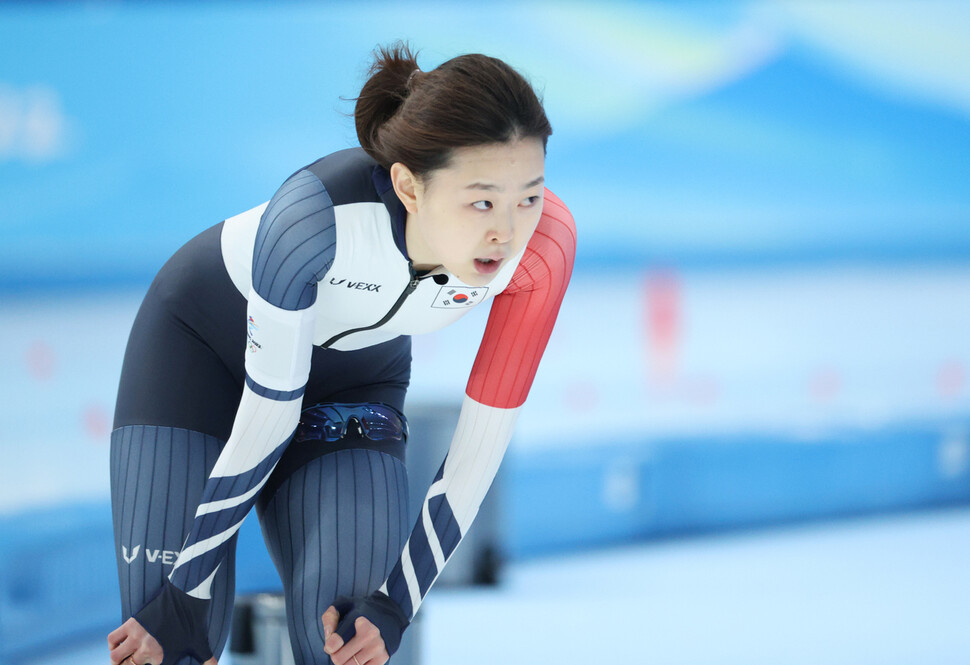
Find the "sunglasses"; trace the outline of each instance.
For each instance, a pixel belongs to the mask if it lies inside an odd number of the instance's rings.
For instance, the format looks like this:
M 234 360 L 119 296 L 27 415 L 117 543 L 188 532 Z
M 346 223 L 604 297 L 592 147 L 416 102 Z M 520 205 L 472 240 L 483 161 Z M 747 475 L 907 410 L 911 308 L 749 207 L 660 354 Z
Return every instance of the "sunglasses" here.
M 344 438 L 348 433 L 374 440 L 405 440 L 408 434 L 406 421 L 403 415 L 392 407 L 381 404 L 369 403 L 324 403 L 309 407 L 303 411 L 293 439 L 297 442 L 321 440 L 331 442 Z

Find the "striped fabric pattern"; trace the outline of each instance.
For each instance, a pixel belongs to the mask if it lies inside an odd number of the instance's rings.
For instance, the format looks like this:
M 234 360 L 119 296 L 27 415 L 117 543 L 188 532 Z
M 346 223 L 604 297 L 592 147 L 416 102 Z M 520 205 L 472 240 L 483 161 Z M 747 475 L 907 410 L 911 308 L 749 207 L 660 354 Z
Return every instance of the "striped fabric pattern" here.
M 408 532 L 408 487 L 406 470 L 402 461 L 385 453 L 372 450 L 348 449 L 316 458 L 293 473 L 269 502 L 261 516 L 273 558 L 281 571 L 295 662 L 299 665 L 321 662 L 325 639 L 320 615 L 339 595 L 366 595 L 380 585 L 399 556 Z
M 262 397 L 246 388 L 234 428 L 207 482 L 192 527 L 170 576 L 171 583 L 192 596 L 207 599 L 211 597 L 211 582 L 226 552 L 227 543 L 238 530 L 293 435 L 299 415 L 301 400 L 282 402 Z
M 264 213 L 256 236 L 253 260 L 253 287 L 266 300 L 288 311 L 305 309 L 315 302 L 317 283 L 326 273 L 333 261 L 336 243 L 336 232 L 332 199 L 319 178 L 308 170 L 302 170 L 290 177 L 280 188 L 271 200 Z
M 113 430 L 111 437 L 111 467 L 116 546 L 124 556 L 119 569 L 123 618 L 130 617 L 157 593 L 170 566 L 169 554 L 177 552 L 193 520 L 193 509 L 200 499 L 203 484 L 224 443 L 216 437 L 185 429 L 158 426 L 132 425 Z M 231 539 L 224 548 L 227 564 L 214 578 L 209 614 L 209 642 L 215 652 L 221 651 L 227 640 L 233 607 L 232 602 L 234 547 Z M 188 657 L 179 664 L 189 663 Z
M 530 389 L 555 322 L 572 272 L 576 249 L 576 228 L 571 214 L 558 197 L 546 189 L 544 197 L 543 214 L 508 287 L 494 298 L 483 338 L 466 387 L 466 393 L 481 403 L 502 408 L 514 408 L 523 404 Z
M 457 429 L 445 460 L 425 499 L 421 513 L 402 555 L 381 590 L 395 600 L 409 616 L 413 617 L 426 594 L 470 526 L 496 474 L 510 440 L 519 409 L 526 399 L 554 324 L 571 275 L 576 245 L 576 230 L 571 214 L 557 197 L 546 189 L 542 217 L 509 286 L 494 298 L 486 329 L 467 387 Z
M 317 176 L 303 169 L 285 182 L 264 211 L 257 234 L 253 258 L 253 278 L 249 301 L 249 339 L 246 357 L 246 384 L 232 432 L 208 480 L 193 525 L 170 576 L 171 583 L 192 596 L 205 599 L 211 598 L 211 586 L 231 538 L 235 535 L 286 448 L 296 428 L 309 373 L 312 348 L 313 305 L 316 295 L 316 282 L 332 264 L 335 247 L 334 216 L 330 197 Z
M 285 441 L 252 469 L 233 476 L 218 477 L 213 475 L 205 486 L 202 500 L 198 508 L 190 535 L 180 553 L 170 579 L 177 586 L 196 598 L 211 598 L 211 580 L 221 561 L 225 558 L 227 543 L 238 530 L 254 502 L 259 491 L 265 483 L 286 447 Z M 208 537 L 204 534 L 216 534 Z
M 246 363 L 247 383 L 232 433 L 210 479 L 191 534 L 173 571 L 172 582 L 188 593 L 205 599 L 226 543 L 235 532 L 292 435 L 299 417 L 300 399 L 307 380 L 313 340 L 316 284 L 334 264 L 337 225 L 333 200 L 318 173 L 326 161 L 292 175 L 267 206 L 256 235 L 251 290 L 249 296 L 250 327 Z M 510 440 L 519 409 L 525 401 L 552 330 L 571 275 L 576 245 L 575 225 L 567 208 L 547 189 L 541 219 L 506 287 L 494 297 L 486 330 L 468 382 L 458 425 L 446 458 L 423 503 L 421 513 L 407 541 L 381 588 L 412 617 L 473 521 L 496 474 Z M 439 316 L 443 312 L 426 306 L 426 311 L 412 310 L 415 317 Z M 363 178 L 354 178 L 353 187 L 368 185 Z M 341 206 L 354 202 L 340 197 Z
M 423 503 L 421 513 L 400 558 L 380 590 L 397 602 L 408 616 L 413 617 L 421 603 L 473 521 L 497 472 L 512 434 L 519 409 L 503 409 L 486 406 L 466 396 L 461 411 L 457 428 L 447 455 Z

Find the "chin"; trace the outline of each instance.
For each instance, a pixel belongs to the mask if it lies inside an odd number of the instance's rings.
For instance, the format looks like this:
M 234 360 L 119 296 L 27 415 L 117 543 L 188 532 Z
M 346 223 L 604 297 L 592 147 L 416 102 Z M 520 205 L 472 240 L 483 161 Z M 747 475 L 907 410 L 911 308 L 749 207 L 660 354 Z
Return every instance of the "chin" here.
M 477 287 L 486 287 L 493 279 L 495 275 L 488 275 L 472 274 L 468 275 L 458 276 L 458 279 L 465 285 Z
M 474 281 L 466 282 L 469 286 L 488 286 L 499 274 L 500 270 L 490 273 L 481 273 L 476 270 L 472 270 L 469 278 Z

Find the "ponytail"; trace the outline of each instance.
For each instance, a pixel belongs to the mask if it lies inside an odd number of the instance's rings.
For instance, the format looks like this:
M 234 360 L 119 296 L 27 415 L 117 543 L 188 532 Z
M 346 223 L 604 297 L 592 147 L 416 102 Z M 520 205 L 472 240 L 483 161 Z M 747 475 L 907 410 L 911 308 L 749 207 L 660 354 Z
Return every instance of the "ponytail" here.
M 356 101 L 354 116 L 357 134 L 361 147 L 377 162 L 388 168 L 391 163 L 385 156 L 380 137 L 380 130 L 399 110 L 409 93 L 414 81 L 414 76 L 418 69 L 416 54 L 412 53 L 408 45 L 399 42 L 391 47 L 380 46 L 375 53 L 375 60 L 368 73 L 369 77 Z
M 374 52 L 375 59 L 355 106 L 355 125 L 361 146 L 373 159 L 387 169 L 395 162 L 401 162 L 420 178 L 448 165 L 454 148 L 500 143 L 523 138 L 538 138 L 545 147 L 552 130 L 540 100 L 527 80 L 502 60 L 478 54 L 461 55 L 446 62 L 429 72 L 422 72 L 418 67 L 416 56 L 406 44 L 399 42 L 389 47 L 380 47 Z

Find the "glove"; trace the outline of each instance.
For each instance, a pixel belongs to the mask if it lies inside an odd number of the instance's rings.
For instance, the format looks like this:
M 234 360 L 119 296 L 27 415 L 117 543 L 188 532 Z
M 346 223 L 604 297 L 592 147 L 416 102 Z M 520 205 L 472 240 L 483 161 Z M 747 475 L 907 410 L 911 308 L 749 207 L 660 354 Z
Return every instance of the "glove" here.
M 365 597 L 338 597 L 333 604 L 340 616 L 336 631 L 346 643 L 356 635 L 355 621 L 359 617 L 365 617 L 378 628 L 389 656 L 394 654 L 399 647 L 403 633 L 409 624 L 409 620 L 399 606 L 386 595 L 380 592 L 375 592 Z
M 158 641 L 163 650 L 163 661 L 158 665 L 173 665 L 184 655 L 189 655 L 202 663 L 213 657 L 208 641 L 207 624 L 209 601 L 190 596 L 173 585 L 166 579 L 159 594 L 134 615 L 135 619 Z

